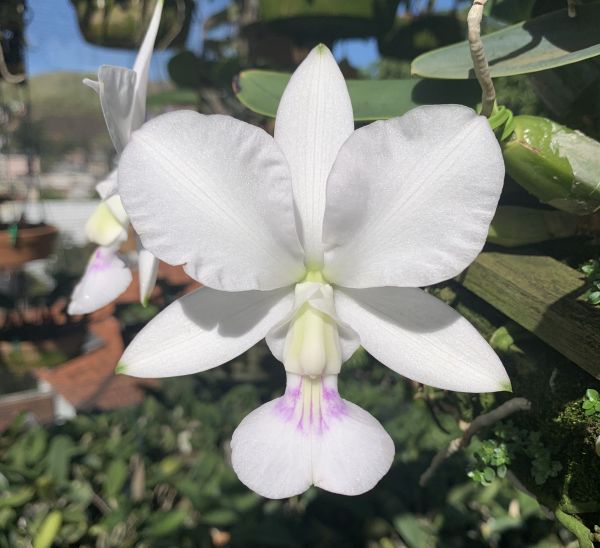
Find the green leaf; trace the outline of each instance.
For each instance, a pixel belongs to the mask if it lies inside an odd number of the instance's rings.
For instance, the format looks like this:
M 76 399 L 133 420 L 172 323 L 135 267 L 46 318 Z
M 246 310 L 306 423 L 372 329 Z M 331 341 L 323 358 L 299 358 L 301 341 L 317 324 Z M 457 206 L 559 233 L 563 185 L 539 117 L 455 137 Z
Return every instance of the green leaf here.
M 357 0 L 260 0 L 260 13 L 263 20 L 268 21 L 276 20 L 285 18 L 306 17 L 337 17 L 372 18 L 374 14 L 375 2 L 371 1 Z
M 600 304 L 600 291 L 594 291 L 589 294 L 587 299 L 591 304 L 595 305 Z
M 209 511 L 202 514 L 202 522 L 206 524 L 215 526 L 220 527 L 226 527 L 230 526 L 236 522 L 238 518 L 238 514 L 234 511 L 230 509 L 224 508 Z
M 71 438 L 64 435 L 58 435 L 52 439 L 47 456 L 46 471 L 52 477 L 55 484 L 60 485 L 66 483 L 69 476 L 71 459 L 75 451 L 75 445 Z
M 406 513 L 393 518 L 393 525 L 404 541 L 409 548 L 417 548 L 434 545 L 436 538 L 431 526 L 424 520 L 419 520 L 416 516 Z
M 496 475 L 494 469 L 490 467 L 486 467 L 483 471 L 483 474 L 486 481 L 489 482 L 493 481 Z
M 62 514 L 58 511 L 51 511 L 46 517 L 42 523 L 33 541 L 33 548 L 50 548 L 60 529 L 62 522 Z
M 29 501 L 35 495 L 35 491 L 32 487 L 24 486 L 13 492 L 9 491 L 4 491 L 0 496 L 0 508 L 7 508 L 5 507 L 14 508 L 19 507 L 23 505 Z
M 146 534 L 150 537 L 162 537 L 171 534 L 182 526 L 189 512 L 183 509 L 177 509 L 164 513 L 157 512 L 151 515 L 152 522 L 146 531 Z
M 589 400 L 596 401 L 600 401 L 600 395 L 598 391 L 594 389 L 587 389 L 586 392 L 586 396 Z
M 309 41 L 320 40 L 327 42 L 338 38 L 371 37 L 383 26 L 383 30 L 392 24 L 399 0 L 259 0 L 261 21 L 267 23 L 273 29 L 286 35 L 301 36 Z
M 583 402 L 582 406 L 584 410 L 590 409 L 594 407 L 594 402 L 588 400 L 588 401 Z
M 569 18 L 565 8 L 506 28 L 483 37 L 484 46 L 488 59 L 492 77 L 508 76 L 535 72 L 569 64 L 600 55 L 600 39 L 598 31 L 600 27 L 600 3 L 578 6 L 578 14 L 576 18 Z M 413 74 L 430 78 L 455 79 L 475 78 L 468 42 L 464 41 L 450 46 L 425 53 L 414 60 L 411 68 Z
M 486 15 L 490 15 L 494 18 L 509 22 L 518 22 L 530 16 L 531 10 L 535 0 L 497 0 L 486 5 Z
M 118 460 L 114 460 L 109 464 L 104 481 L 104 494 L 109 497 L 114 497 L 118 495 L 122 488 L 128 476 L 128 467 L 126 463 L 119 459 Z
M 458 103 L 474 107 L 480 98 L 480 90 L 471 82 L 450 82 L 416 79 L 396 79 L 394 80 L 347 80 L 348 89 L 351 97 L 355 121 L 368 121 L 391 118 L 400 115 L 417 106 L 428 104 Z M 248 70 L 240 73 L 234 84 L 234 90 L 239 101 L 253 112 L 274 118 L 281 97 L 291 75 L 287 73 L 261 70 Z

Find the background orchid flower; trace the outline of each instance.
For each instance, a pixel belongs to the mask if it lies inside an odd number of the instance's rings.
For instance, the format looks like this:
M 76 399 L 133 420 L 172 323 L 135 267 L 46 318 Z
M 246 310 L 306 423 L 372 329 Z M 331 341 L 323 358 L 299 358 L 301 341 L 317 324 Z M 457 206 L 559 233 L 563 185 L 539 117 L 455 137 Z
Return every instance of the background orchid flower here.
M 102 201 L 86 225 L 86 234 L 89 240 L 102 246 L 102 251 L 95 251 L 80 282 L 73 292 L 69 313 L 89 313 L 113 301 L 127 288 L 126 279 L 131 280 L 131 272 L 128 277 L 124 271 L 126 265 L 115 255 L 119 246 L 127 237 L 129 220 L 117 192 L 115 170 L 95 187 Z M 104 65 L 98 70 L 98 82 L 86 78 L 83 82 L 98 93 L 103 113 L 111 139 L 119 156 L 129 139 L 131 133 L 142 125 L 145 118 L 147 89 L 151 57 L 160 22 L 164 0 L 158 0 L 149 26 L 135 61 L 133 69 Z M 158 260 L 141 246 L 138 239 L 138 267 L 140 279 L 140 301 L 145 305 L 156 283 Z M 110 262 L 105 261 L 108 256 L 113 257 Z
M 274 139 L 262 130 L 224 115 L 206 116 L 188 111 L 170 112 L 149 122 L 133 135 L 119 163 L 118 186 L 126 210 L 145 247 L 170 264 L 185 264 L 185 271 L 206 286 L 176 301 L 152 320 L 125 350 L 119 371 L 141 377 L 177 376 L 206 370 L 231 360 L 263 338 L 288 372 L 286 394 L 256 409 L 242 421 L 232 438 L 232 464 L 241 481 L 260 494 L 274 499 L 300 494 L 312 484 L 335 493 L 354 495 L 370 490 L 388 470 L 394 457 L 394 444 L 377 419 L 339 396 L 336 383 L 342 364 L 361 345 L 379 361 L 408 378 L 445 389 L 473 392 L 503 390 L 511 385 L 500 360 L 478 332 L 459 313 L 419 288 L 458 275 L 480 252 L 503 185 L 504 168 L 499 146 L 485 118 L 465 107 L 452 105 L 420 107 L 399 118 L 375 123 L 354 131 L 352 107 L 343 76 L 327 47 L 318 45 L 294 73 L 281 100 L 277 114 Z

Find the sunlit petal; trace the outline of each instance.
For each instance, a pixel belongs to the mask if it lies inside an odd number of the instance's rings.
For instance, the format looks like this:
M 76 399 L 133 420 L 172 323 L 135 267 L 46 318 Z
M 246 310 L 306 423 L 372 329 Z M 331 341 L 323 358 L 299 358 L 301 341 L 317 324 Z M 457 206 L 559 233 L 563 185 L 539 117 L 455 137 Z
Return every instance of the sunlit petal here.
M 102 201 L 91 215 L 86 224 L 85 229 L 86 236 L 88 240 L 101 246 L 112 246 L 127 239 L 127 228 L 116 218 L 111 209 L 104 200 Z
M 138 129 L 143 124 L 145 117 L 147 88 L 149 76 L 150 63 L 160 23 L 164 0 L 157 0 L 155 8 L 143 41 L 138 52 L 133 68 L 137 76 L 135 83 L 134 111 L 132 117 L 132 124 L 131 131 Z
M 284 396 L 265 404 L 248 415 L 235 431 L 231 442 L 233 467 L 241 481 L 262 496 L 278 499 L 300 494 L 313 485 L 332 492 L 348 495 L 359 495 L 373 488 L 391 466 L 394 454 L 394 444 L 379 422 L 364 410 L 340 397 L 337 390 L 337 376 L 312 378 L 288 374 L 288 382 Z
M 134 115 L 137 115 L 135 91 L 137 76 L 134 71 L 126 68 L 107 65 L 101 65 L 98 74 L 98 91 L 102 110 L 110 136 L 117 153 L 122 152 L 130 137 L 134 121 Z
M 286 289 L 267 292 L 255 291 L 235 293 L 218 291 L 207 288 L 201 288 L 174 302 L 148 323 L 129 345 L 120 361 L 120 372 L 139 377 L 165 377 L 191 374 L 215 367 L 233 359 L 261 340 L 272 326 L 286 314 L 293 303 L 293 295 Z
M 401 117 L 372 124 L 356 131 L 342 147 L 328 181 L 324 236 L 326 247 L 326 277 L 333 282 L 348 287 L 404 286 L 415 287 L 433 284 L 457 275 L 469 265 L 481 250 L 502 189 L 504 165 L 499 145 L 486 119 L 466 107 L 454 105 L 418 107 Z
M 140 286 L 140 302 L 145 306 L 146 306 L 156 283 L 159 261 L 154 255 L 142 247 L 138 248 L 138 267 Z
M 145 248 L 169 264 L 186 264 L 186 272 L 207 286 L 226 290 L 271 289 L 291 284 L 303 275 L 302 251 L 296 233 L 289 172 L 285 159 L 271 137 L 263 130 L 226 116 L 207 116 L 189 111 L 179 111 L 156 117 L 134 134 L 119 163 L 119 192 L 132 223 Z
M 118 195 L 113 195 L 105 200 L 106 205 L 117 220 L 125 227 L 129 224 L 129 219 L 127 214 L 124 208 L 121 200 Z
M 322 227 L 326 193 L 326 181 L 332 165 L 341 146 L 354 129 L 352 108 L 345 81 L 334 58 L 326 46 L 320 45 L 313 49 L 305 60 L 296 70 L 287 86 L 279 104 L 275 126 L 275 139 L 281 148 L 290 166 L 294 198 L 301 222 L 300 234 L 306 253 L 307 264 L 317 266 L 322 263 Z
M 99 94 L 102 110 L 111 139 L 118 153 L 121 153 L 130 138 L 131 132 L 137 129 L 143 124 L 145 117 L 147 87 L 150 63 L 153 49 L 160 22 L 163 4 L 163 0 L 159 0 L 156 4 L 149 26 L 132 70 L 122 67 L 103 65 L 99 69 L 97 82 L 85 78 L 84 83 L 93 89 Z
M 358 333 L 363 347 L 380 362 L 410 379 L 435 387 L 464 392 L 491 392 L 510 389 L 510 381 L 504 368 L 497 355 L 472 325 L 453 309 L 438 299 L 417 288 L 344 289 L 336 291 L 336 307 L 341 318 L 352 326 Z
M 96 184 L 95 190 L 102 200 L 106 200 L 117 193 L 117 170 L 114 168 L 106 178 Z
M 95 251 L 87 265 L 84 275 L 73 291 L 68 309 L 68 313 L 72 315 L 79 314 L 87 314 L 99 309 L 113 301 L 127 289 L 132 279 L 131 272 L 118 257 L 114 249 L 99 246 Z

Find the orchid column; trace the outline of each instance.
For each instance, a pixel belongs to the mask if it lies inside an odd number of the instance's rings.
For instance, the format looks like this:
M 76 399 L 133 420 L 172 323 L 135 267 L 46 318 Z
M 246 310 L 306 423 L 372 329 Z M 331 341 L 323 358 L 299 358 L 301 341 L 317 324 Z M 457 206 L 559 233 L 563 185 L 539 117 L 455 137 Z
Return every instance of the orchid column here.
M 106 305 L 118 297 L 130 285 L 131 273 L 117 254 L 119 246 L 127 237 L 129 219 L 121 203 L 116 186 L 116 170 L 95 188 L 103 201 L 87 223 L 86 232 L 88 239 L 100 246 L 91 257 L 83 277 L 75 288 L 68 310 L 69 314 L 90 313 Z M 118 155 L 123 151 L 133 131 L 141 127 L 145 119 L 147 90 L 150 62 L 160 22 L 164 0 L 157 0 L 151 21 L 135 61 L 133 69 L 103 65 L 98 72 L 98 82 L 87 79 L 83 82 L 98 93 L 103 113 L 110 136 Z M 158 260 L 138 242 L 138 264 L 140 280 L 140 301 L 145 305 L 156 282 Z
M 129 216 L 145 247 L 169 264 L 184 264 L 187 273 L 206 286 L 168 306 L 139 333 L 123 355 L 118 371 L 142 377 L 161 377 L 197 373 L 230 361 L 263 338 L 288 372 L 285 395 L 260 407 L 243 420 L 232 438 L 232 464 L 242 482 L 265 497 L 280 498 L 299 494 L 313 484 L 336 493 L 355 495 L 371 489 L 388 470 L 394 457 L 394 443 L 375 418 L 338 395 L 337 382 L 343 363 L 361 345 L 382 363 L 406 377 L 444 389 L 476 392 L 508 389 L 511 385 L 500 360 L 478 332 L 458 313 L 420 288 L 458 275 L 480 252 L 503 185 L 504 168 L 500 148 L 486 120 L 469 108 L 453 105 L 421 107 L 398 118 L 353 130 L 352 108 L 345 82 L 328 48 L 318 45 L 294 73 L 281 100 L 277 114 L 274 139 L 260 129 L 227 116 L 181 111 L 157 117 L 134 133 L 119 163 L 118 188 Z

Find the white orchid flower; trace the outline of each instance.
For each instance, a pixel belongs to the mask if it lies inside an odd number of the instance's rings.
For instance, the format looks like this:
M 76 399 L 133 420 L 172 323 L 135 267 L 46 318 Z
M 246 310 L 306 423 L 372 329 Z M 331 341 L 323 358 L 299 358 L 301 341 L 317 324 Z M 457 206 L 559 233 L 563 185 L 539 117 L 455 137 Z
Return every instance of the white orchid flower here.
M 100 247 L 96 249 L 90 258 L 83 277 L 74 289 L 67 311 L 71 315 L 91 313 L 109 304 L 120 294 L 126 290 L 132 280 L 131 271 L 118 256 L 115 247 Z M 107 286 L 110 290 L 96 291 L 99 285 Z
M 188 111 L 170 112 L 149 122 L 133 135 L 119 163 L 118 186 L 125 207 L 145 247 L 168 264 L 185 264 L 185 271 L 206 286 L 176 301 L 154 318 L 125 350 L 118 371 L 143 378 L 192 374 L 228 362 L 264 338 L 287 372 L 286 394 L 249 414 L 236 429 L 231 443 L 233 467 L 243 483 L 265 497 L 280 498 L 299 494 L 312 485 L 337 493 L 356 495 L 371 489 L 388 470 L 394 457 L 394 444 L 376 418 L 338 395 L 337 377 L 343 364 L 361 344 L 377 360 L 410 379 L 444 389 L 473 392 L 509 389 L 509 380 L 500 360 L 474 327 L 447 305 L 418 288 L 454 277 L 472 262 L 482 247 L 502 188 L 504 169 L 500 148 L 486 120 L 465 106 L 422 106 L 399 118 L 378 122 L 354 131 L 352 107 L 344 78 L 327 47 L 318 45 L 294 73 L 282 97 L 277 113 L 274 140 L 263 130 L 226 116 L 206 116 Z
M 91 312 L 113 301 L 128 287 L 116 281 L 124 282 L 126 275 L 124 271 L 125 265 L 116 255 L 117 248 L 127 237 L 129 220 L 117 192 L 116 169 L 95 187 L 102 201 L 86 225 L 86 234 L 89 240 L 102 246 L 95 251 L 81 280 L 73 292 L 70 310 Z M 111 139 L 118 154 L 124 149 L 132 132 L 141 127 L 145 118 L 147 89 L 151 57 L 160 22 L 164 0 L 158 0 L 149 26 L 135 61 L 133 70 L 103 64 L 98 71 L 98 82 L 86 78 L 83 82 L 99 94 L 102 110 Z M 138 267 L 140 279 L 140 301 L 145 305 L 156 283 L 158 261 L 152 254 L 138 246 Z M 113 256 L 112 268 L 97 269 L 93 266 L 98 258 Z

